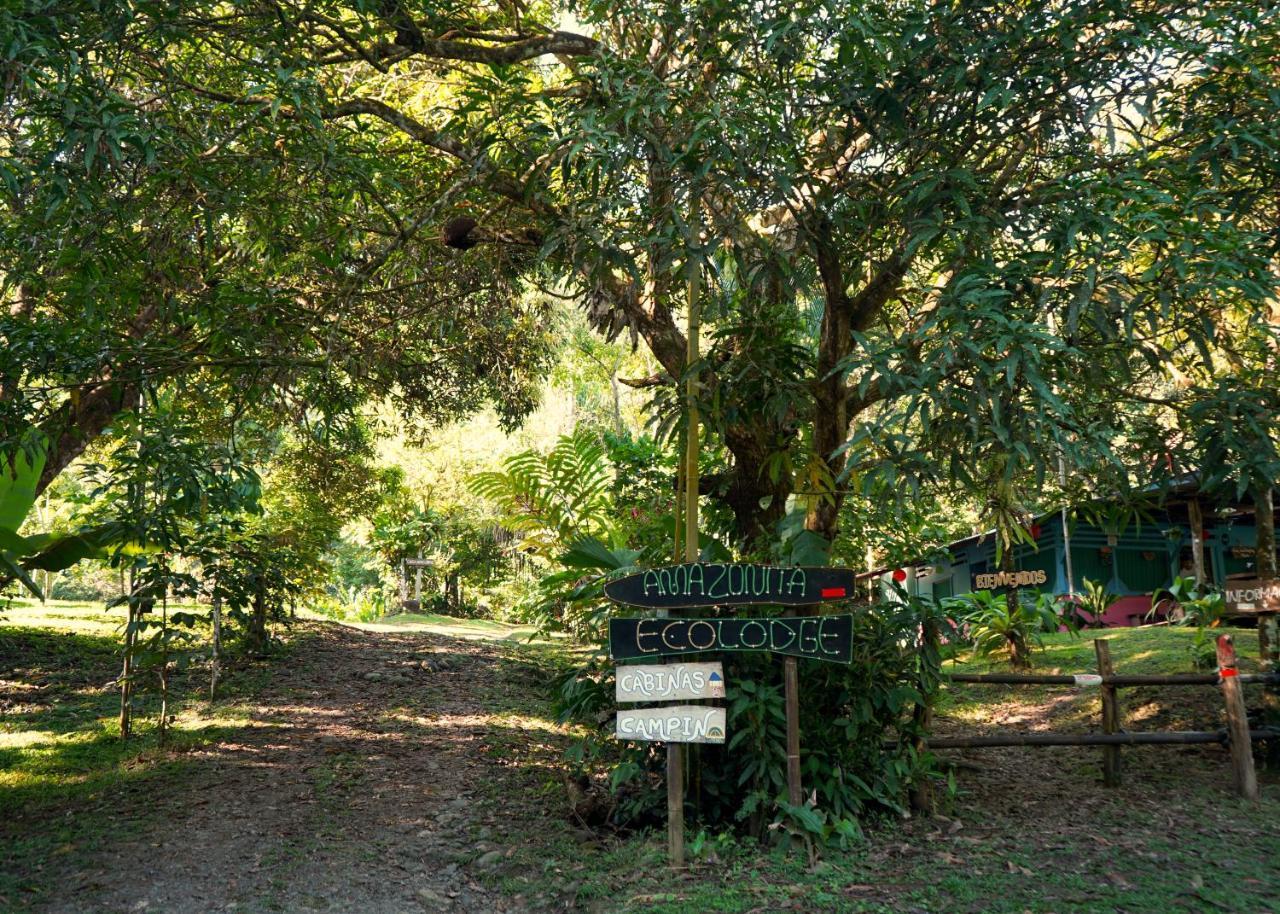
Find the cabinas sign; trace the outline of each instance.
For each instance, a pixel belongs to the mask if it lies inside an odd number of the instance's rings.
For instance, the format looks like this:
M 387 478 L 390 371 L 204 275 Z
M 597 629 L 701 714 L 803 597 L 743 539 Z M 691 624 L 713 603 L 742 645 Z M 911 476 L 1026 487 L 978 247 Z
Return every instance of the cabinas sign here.
M 852 615 L 830 615 L 760 619 L 728 618 L 694 619 L 648 618 L 610 619 L 610 656 L 616 660 L 670 656 L 709 651 L 762 651 L 838 663 L 852 663 Z
M 614 602 L 651 609 L 689 608 L 722 605 L 767 605 L 802 606 L 850 598 L 854 593 L 854 572 L 849 569 L 716 563 L 686 563 L 641 571 L 608 583 L 605 587 L 605 595 Z

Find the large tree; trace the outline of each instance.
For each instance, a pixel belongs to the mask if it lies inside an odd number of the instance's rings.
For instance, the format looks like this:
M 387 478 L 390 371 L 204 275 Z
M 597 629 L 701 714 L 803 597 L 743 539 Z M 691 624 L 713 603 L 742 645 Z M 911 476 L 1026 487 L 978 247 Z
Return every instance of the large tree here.
M 219 407 L 228 429 L 247 411 L 285 421 L 348 413 L 369 397 L 390 397 L 411 418 L 442 420 L 491 402 L 511 422 L 533 406 L 539 375 L 548 367 L 546 312 L 518 285 L 520 251 L 487 262 L 463 262 L 444 246 L 408 244 L 421 228 L 412 208 L 445 195 L 454 176 L 426 161 L 405 165 L 359 126 L 321 133 L 272 104 L 250 108 L 210 102 L 223 87 L 240 96 L 261 71 L 270 73 L 277 97 L 309 79 L 289 70 L 287 41 L 276 48 L 273 34 L 223 60 L 191 22 L 173 5 L 33 3 L 5 14 L 5 96 L 0 106 L 1 248 L 0 376 L 1 444 L 12 477 L 34 462 L 38 494 L 123 412 L 162 388 Z M 209 15 L 229 28 L 237 16 Z
M 386 364 L 364 350 L 404 330 L 381 316 L 387 301 L 484 300 L 495 285 L 523 280 L 578 297 L 600 330 L 642 338 L 663 371 L 642 383 L 669 390 L 689 368 L 679 319 L 687 276 L 696 270 L 712 287 L 706 322 L 712 345 L 697 371 L 706 414 L 731 462 L 715 491 L 734 511 L 739 542 L 763 540 L 795 492 L 807 497 L 809 528 L 833 537 L 847 490 L 880 467 L 933 479 L 1000 465 L 1008 478 L 1056 458 L 1092 468 L 1121 428 L 1122 408 L 1165 384 L 1172 363 L 1210 358 L 1224 308 L 1255 314 L 1274 288 L 1272 230 L 1277 97 L 1254 75 L 1275 56 L 1276 12 L 1252 4 L 941 2 L 590 2 L 565 9 L 555 5 L 334 2 L 119 8 L 50 20 L 58 41 L 98 42 L 78 59 L 99 61 L 126 115 L 163 125 L 145 135 L 181 147 L 139 200 L 123 173 L 98 192 L 139 207 L 115 229 L 152 256 L 134 270 L 133 320 L 153 313 L 141 290 L 223 288 L 207 274 L 226 257 L 235 306 L 212 312 L 243 335 L 297 345 L 328 375 L 335 349 L 357 366 Z M 42 151 L 30 126 L 9 134 L 55 174 L 105 167 L 86 124 L 76 143 Z M 14 305 L 48 296 L 53 277 L 84 273 L 33 270 Z M 263 323 L 243 303 L 268 287 L 279 305 Z M 62 238 L 73 226 L 41 224 L 14 237 Z M 157 285 L 142 269 L 177 257 Z M 27 218 L 47 219 L 45 206 L 26 206 Z

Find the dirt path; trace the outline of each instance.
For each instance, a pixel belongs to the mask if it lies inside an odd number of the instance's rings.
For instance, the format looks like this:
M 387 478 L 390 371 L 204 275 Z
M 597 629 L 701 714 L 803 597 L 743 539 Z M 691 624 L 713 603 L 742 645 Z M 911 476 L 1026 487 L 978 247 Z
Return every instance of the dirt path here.
M 519 702 L 537 688 L 538 670 L 509 660 L 495 644 L 422 634 L 369 633 L 333 625 L 315 625 L 289 657 L 273 666 L 270 683 L 254 700 L 251 723 L 235 741 L 208 746 L 180 779 L 118 797 L 121 822 L 137 821 L 87 856 L 80 852 L 53 897 L 41 910 L 51 914 L 135 912 L 384 912 L 548 910 L 563 907 L 555 897 L 500 897 L 476 879 L 500 871 L 517 849 L 504 841 L 508 827 L 523 817 L 548 817 L 555 793 L 536 789 L 556 776 L 549 765 L 559 748 L 544 728 L 520 726 Z M 505 764 L 514 752 L 521 765 Z

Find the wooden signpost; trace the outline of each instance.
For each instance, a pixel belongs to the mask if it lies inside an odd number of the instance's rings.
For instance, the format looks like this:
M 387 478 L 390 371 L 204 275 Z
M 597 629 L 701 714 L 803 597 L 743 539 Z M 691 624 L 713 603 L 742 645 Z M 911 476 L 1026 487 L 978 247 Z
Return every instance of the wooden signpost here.
M 807 605 L 845 598 L 853 593 L 853 571 L 846 569 L 809 568 L 732 564 L 688 563 L 636 573 L 606 585 L 605 594 L 616 601 L 658 610 L 657 617 L 610 619 L 609 652 L 614 661 L 669 657 L 712 651 L 763 651 L 784 656 L 787 726 L 788 796 L 795 806 L 802 802 L 799 754 L 799 719 L 797 657 L 845 664 L 852 663 L 852 615 L 838 615 L 755 618 L 672 618 L 666 614 L 673 608 L 762 604 Z M 669 831 L 672 865 L 683 864 L 683 790 L 673 789 L 676 765 L 670 764 L 671 753 L 685 743 L 724 743 L 726 726 L 725 709 L 717 707 L 682 705 L 618 711 L 614 732 L 618 739 L 661 741 L 668 745 Z M 724 684 L 721 663 L 672 663 L 660 665 L 622 665 L 617 668 L 615 695 L 618 702 L 674 700 L 724 697 Z

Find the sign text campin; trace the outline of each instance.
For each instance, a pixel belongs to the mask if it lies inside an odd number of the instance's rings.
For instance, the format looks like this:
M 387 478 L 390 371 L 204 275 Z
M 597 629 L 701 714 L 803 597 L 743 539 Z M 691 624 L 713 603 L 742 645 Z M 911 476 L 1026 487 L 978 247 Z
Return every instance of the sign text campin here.
M 716 563 L 688 563 L 645 570 L 611 582 L 605 586 L 605 595 L 615 602 L 641 607 L 662 609 L 704 606 L 769 604 L 799 606 L 849 598 L 854 594 L 854 575 L 851 569 Z
M 763 651 L 837 663 L 849 663 L 852 659 L 852 615 L 831 615 L 760 619 L 728 618 L 691 619 L 610 619 L 610 655 L 617 660 L 669 656 L 708 651 Z
M 724 707 L 673 706 L 669 707 L 621 710 L 616 714 L 615 735 L 618 739 L 694 743 L 721 743 L 725 742 L 726 713 Z

